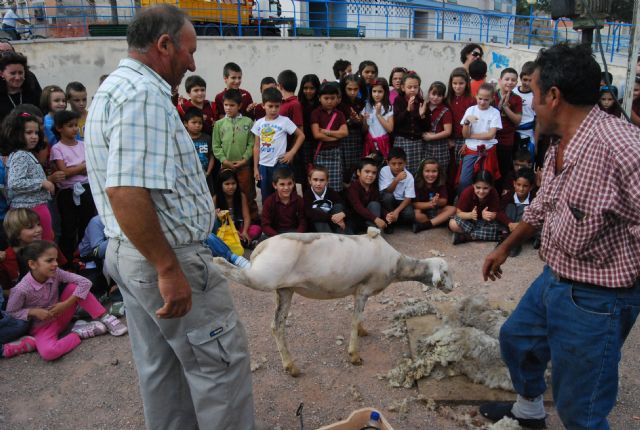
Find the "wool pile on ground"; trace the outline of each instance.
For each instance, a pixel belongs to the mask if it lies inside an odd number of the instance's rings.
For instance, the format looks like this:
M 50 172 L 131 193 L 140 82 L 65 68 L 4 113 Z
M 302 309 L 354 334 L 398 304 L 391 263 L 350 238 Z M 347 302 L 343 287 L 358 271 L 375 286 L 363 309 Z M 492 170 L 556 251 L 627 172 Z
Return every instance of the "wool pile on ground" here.
M 443 318 L 443 324 L 432 334 L 419 340 L 417 350 L 417 356 L 413 359 L 403 358 L 398 365 L 388 373 L 387 377 L 391 386 L 409 388 L 419 379 L 429 376 L 439 379 L 463 374 L 473 382 L 483 384 L 493 389 L 497 388 L 513 392 L 508 370 L 501 360 L 498 336 L 500 328 L 508 316 L 508 312 L 492 308 L 484 297 L 467 297 L 460 302 L 449 315 Z

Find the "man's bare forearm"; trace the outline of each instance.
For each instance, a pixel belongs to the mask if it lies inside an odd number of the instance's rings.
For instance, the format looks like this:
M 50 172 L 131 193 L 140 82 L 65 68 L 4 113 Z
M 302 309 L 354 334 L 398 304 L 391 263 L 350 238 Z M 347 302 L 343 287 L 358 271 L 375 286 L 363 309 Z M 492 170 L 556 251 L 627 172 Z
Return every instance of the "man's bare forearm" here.
M 114 214 L 123 232 L 141 254 L 155 267 L 159 274 L 175 269 L 178 264 L 177 258 L 162 231 L 155 207 L 148 190 L 140 187 L 113 187 L 106 189 Z

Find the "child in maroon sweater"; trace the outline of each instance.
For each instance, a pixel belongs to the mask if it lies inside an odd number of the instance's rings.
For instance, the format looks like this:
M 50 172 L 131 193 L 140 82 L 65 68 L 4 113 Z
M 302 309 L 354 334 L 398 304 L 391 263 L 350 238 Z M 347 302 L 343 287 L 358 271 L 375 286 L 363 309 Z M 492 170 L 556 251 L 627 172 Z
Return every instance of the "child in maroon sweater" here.
M 377 188 L 376 184 L 378 166 L 373 158 L 365 158 L 361 160 L 359 167 L 356 171 L 357 180 L 352 181 L 350 185 L 346 190 L 346 197 L 353 212 L 350 216 L 352 229 L 356 233 L 362 233 L 368 226 L 376 227 L 382 230 L 387 229 L 387 224 L 384 219 L 385 215 L 380 203 L 380 194 Z
M 346 217 L 344 205 L 339 193 L 329 187 L 328 184 L 329 174 L 328 169 L 322 166 L 314 166 L 310 171 L 308 175 L 309 188 L 305 190 L 303 195 L 305 215 L 308 222 L 316 232 L 337 233 L 347 233 Z
M 490 241 L 498 241 L 502 232 L 509 221 L 505 214 L 500 209 L 500 198 L 493 185 L 493 178 L 489 172 L 481 170 L 475 176 L 472 184 L 463 191 L 458 199 L 456 215 L 449 221 L 449 227 L 453 232 L 452 241 L 453 245 L 475 240 Z
M 262 217 L 262 227 L 264 234 L 270 237 L 287 232 L 293 232 L 304 233 L 307 229 L 303 200 L 296 192 L 293 172 L 288 168 L 276 168 L 273 174 L 273 186 L 276 192 L 268 197 L 263 204 Z

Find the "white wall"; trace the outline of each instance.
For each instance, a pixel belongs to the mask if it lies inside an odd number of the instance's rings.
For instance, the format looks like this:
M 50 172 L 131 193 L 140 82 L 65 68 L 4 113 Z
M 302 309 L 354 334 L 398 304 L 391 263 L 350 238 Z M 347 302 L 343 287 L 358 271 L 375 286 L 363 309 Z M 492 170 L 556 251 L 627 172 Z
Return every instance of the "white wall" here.
M 460 66 L 459 53 L 464 43 L 441 41 L 402 40 L 283 38 L 268 39 L 246 38 L 199 38 L 196 56 L 197 71 L 208 83 L 208 96 L 212 97 L 223 88 L 222 67 L 228 61 L 236 62 L 243 68 L 244 74 L 243 86 L 257 98 L 260 79 L 266 76 L 275 76 L 284 69 L 293 69 L 299 76 L 313 72 L 323 79 L 333 80 L 332 65 L 339 58 L 348 59 L 353 63 L 354 71 L 361 60 L 373 60 L 378 64 L 381 76 L 386 77 L 394 66 L 403 66 L 418 72 L 423 80 L 423 89 L 436 80 L 447 82 L 450 71 L 455 67 Z M 120 59 L 126 56 L 126 42 L 122 39 L 96 38 L 80 38 L 16 43 L 16 49 L 27 55 L 30 66 L 42 85 L 55 84 L 64 87 L 68 82 L 76 80 L 85 83 L 91 96 L 97 87 L 99 76 L 116 68 Z M 515 67 L 518 71 L 524 62 L 535 59 L 536 51 L 488 44 L 484 45 L 485 59 L 489 66 L 489 77 L 497 77 L 503 67 Z M 614 74 L 614 84 L 622 84 L 626 76 L 626 67 L 610 65 L 609 69 Z

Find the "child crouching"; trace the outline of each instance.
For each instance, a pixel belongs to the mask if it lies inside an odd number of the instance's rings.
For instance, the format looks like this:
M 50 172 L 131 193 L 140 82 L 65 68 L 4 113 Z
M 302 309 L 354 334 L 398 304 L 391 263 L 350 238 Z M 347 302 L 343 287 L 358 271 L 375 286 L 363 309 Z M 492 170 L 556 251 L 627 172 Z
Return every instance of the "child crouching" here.
M 21 252 L 21 257 L 27 262 L 30 271 L 11 291 L 7 308 L 7 313 L 15 318 L 23 320 L 34 320 L 30 333 L 35 337 L 36 349 L 44 360 L 54 360 L 69 352 L 79 345 L 81 340 L 103 334 L 108 330 L 114 337 L 127 333 L 127 328 L 115 317 L 107 313 L 104 308 L 90 292 L 91 282 L 87 279 L 58 268 L 56 246 L 50 242 L 38 240 L 26 246 Z M 72 327 L 70 334 L 58 339 L 58 335 L 66 330 L 75 312 L 76 305 L 80 305 L 95 320 L 88 323 L 79 321 Z M 59 286 L 62 282 L 67 284 L 59 295 Z

